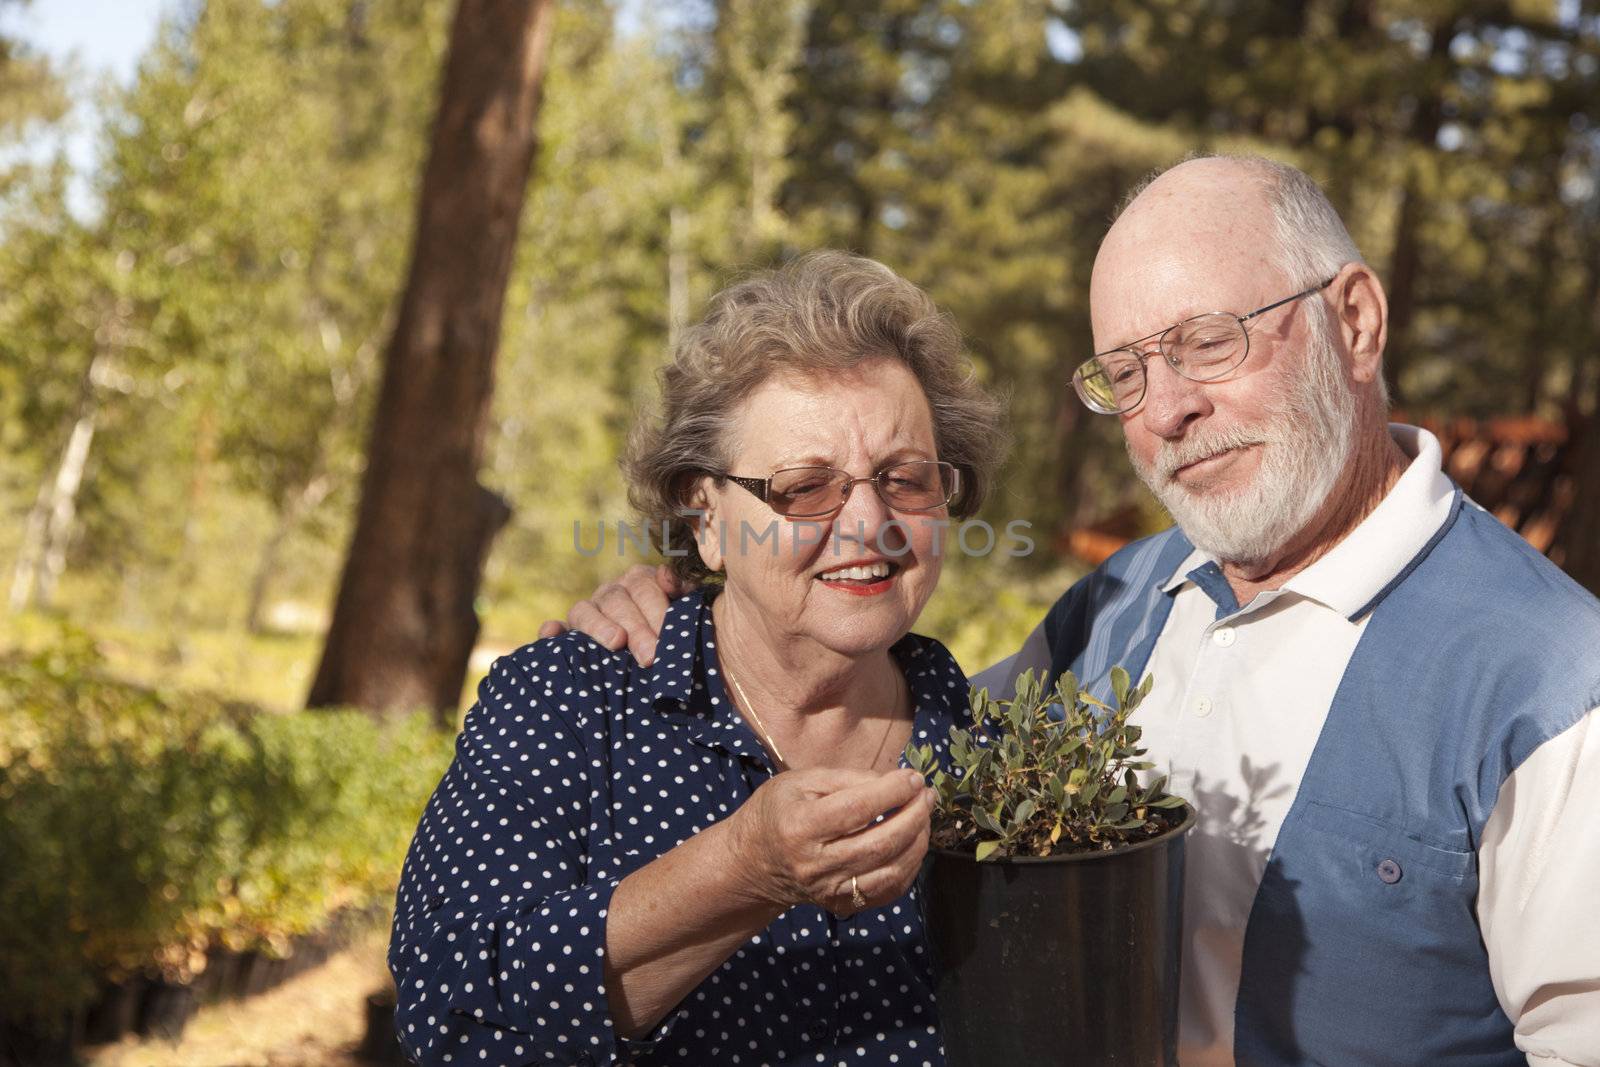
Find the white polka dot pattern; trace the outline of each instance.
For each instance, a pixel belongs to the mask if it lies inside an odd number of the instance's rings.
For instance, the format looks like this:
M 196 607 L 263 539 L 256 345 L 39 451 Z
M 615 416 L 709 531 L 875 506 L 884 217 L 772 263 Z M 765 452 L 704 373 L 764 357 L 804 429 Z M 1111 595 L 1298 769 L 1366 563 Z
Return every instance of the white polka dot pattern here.
M 892 903 L 840 921 L 816 906 L 794 907 L 735 952 L 642 1040 L 619 1039 L 612 1027 L 603 979 L 606 908 L 620 879 L 732 812 L 774 772 L 765 751 L 727 698 L 717 665 L 709 600 L 698 592 L 671 603 L 654 665 L 647 669 L 575 632 L 537 642 L 495 661 L 466 719 L 453 762 L 425 809 L 402 874 L 388 960 L 399 993 L 396 1026 L 407 1053 L 422 1064 L 712 1065 L 716 1064 L 943 1065 L 917 888 Z M 949 727 L 965 713 L 966 680 L 942 644 L 911 634 L 893 647 L 915 700 L 915 740 L 933 745 L 944 761 Z

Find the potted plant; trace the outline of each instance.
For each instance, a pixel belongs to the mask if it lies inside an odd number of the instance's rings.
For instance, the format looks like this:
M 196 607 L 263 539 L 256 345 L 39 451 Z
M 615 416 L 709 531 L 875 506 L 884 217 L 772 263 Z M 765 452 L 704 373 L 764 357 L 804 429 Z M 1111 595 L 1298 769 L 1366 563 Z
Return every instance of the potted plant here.
M 1042 675 L 1023 674 L 1010 701 L 993 698 L 985 688 L 971 692 L 971 728 L 952 727 L 948 767 L 941 767 L 930 745 L 908 746 L 906 756 L 938 792 L 928 857 L 921 875 L 925 923 L 934 954 L 942 1034 L 950 1067 L 1002 1064 L 1175 1065 L 1184 836 L 1196 820 L 1192 806 L 1165 791 L 1165 776 L 1142 784 L 1140 773 L 1151 769 L 1130 718 L 1150 689 L 1151 678 L 1132 688 L 1127 672 L 1116 667 L 1111 676 L 1115 707 L 1084 693 L 1070 672 L 1047 689 Z

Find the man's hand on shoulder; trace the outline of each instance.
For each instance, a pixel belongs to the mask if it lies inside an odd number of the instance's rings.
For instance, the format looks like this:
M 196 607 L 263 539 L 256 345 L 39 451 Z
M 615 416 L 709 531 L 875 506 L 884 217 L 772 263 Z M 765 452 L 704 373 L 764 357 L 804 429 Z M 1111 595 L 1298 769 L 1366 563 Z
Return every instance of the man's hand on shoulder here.
M 669 599 L 685 594 L 695 588 L 677 578 L 667 566 L 634 565 L 618 579 L 600 585 L 591 598 L 579 602 L 570 610 L 565 622 L 549 619 L 540 626 L 539 638 L 556 636 L 570 628 L 584 633 L 609 649 L 630 651 L 642 667 L 652 664 Z

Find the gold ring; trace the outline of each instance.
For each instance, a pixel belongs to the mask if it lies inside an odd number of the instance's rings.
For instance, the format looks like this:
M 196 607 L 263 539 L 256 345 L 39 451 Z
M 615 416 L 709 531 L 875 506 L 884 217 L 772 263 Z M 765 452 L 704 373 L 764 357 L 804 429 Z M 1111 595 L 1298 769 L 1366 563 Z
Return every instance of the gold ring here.
M 868 902 L 861 894 L 857 883 L 857 877 L 852 875 L 850 882 L 851 890 L 851 902 L 853 907 L 859 910 L 863 909 L 867 906 Z

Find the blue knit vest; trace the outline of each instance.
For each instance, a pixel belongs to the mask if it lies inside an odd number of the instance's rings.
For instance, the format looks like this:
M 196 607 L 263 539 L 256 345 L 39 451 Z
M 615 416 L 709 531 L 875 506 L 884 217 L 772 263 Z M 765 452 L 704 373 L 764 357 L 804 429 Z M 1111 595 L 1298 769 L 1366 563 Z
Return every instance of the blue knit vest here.
M 1487 955 L 1476 920 L 1477 848 L 1503 782 L 1532 752 L 1600 706 L 1600 602 L 1457 490 L 1449 517 L 1432 539 L 1391 583 L 1351 618 L 1371 614 L 1338 688 L 1299 788 L 1269 858 L 1246 928 L 1235 1028 L 1235 1056 L 1241 1066 L 1292 1064 L 1496 1067 L 1526 1064 L 1490 983 Z M 1159 589 L 1193 548 L 1175 528 L 1130 545 L 1068 591 L 1046 617 L 1054 675 L 1070 669 L 1096 694 L 1108 698 L 1110 667 L 1121 664 L 1138 679 L 1171 610 L 1172 597 Z

